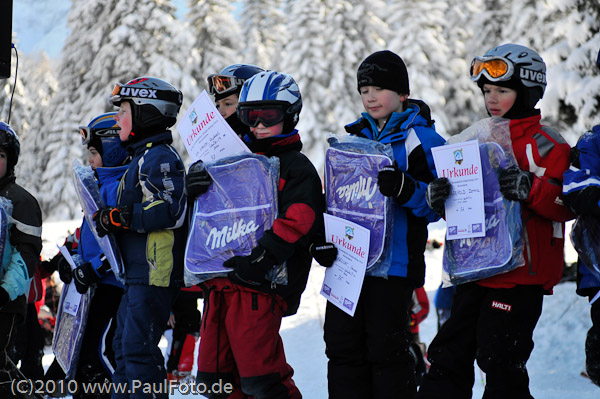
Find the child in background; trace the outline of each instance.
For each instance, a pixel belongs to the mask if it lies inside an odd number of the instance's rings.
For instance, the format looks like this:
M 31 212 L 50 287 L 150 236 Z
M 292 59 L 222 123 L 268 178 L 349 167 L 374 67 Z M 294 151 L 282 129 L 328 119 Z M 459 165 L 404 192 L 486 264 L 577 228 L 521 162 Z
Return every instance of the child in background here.
M 526 264 L 511 271 L 477 281 L 457 285 L 454 297 L 450 317 L 441 327 L 427 351 L 431 366 L 419 389 L 418 399 L 443 398 L 471 398 L 474 381 L 474 360 L 486 374 L 485 398 L 531 399 L 526 363 L 533 348 L 533 331 L 541 314 L 544 295 L 549 294 L 562 277 L 564 234 L 564 222 L 574 216 L 562 203 L 562 173 L 568 168 L 570 147 L 557 132 L 540 124 L 540 111 L 534 107 L 542 97 L 546 86 L 546 65 L 538 53 L 524 46 L 513 44 L 505 44 L 491 49 L 482 57 L 475 57 L 471 65 L 471 78 L 481 89 L 489 116 L 510 119 L 510 139 L 518 166 L 507 168 L 499 176 L 500 191 L 507 200 L 520 201 L 524 233 L 527 243 L 524 250 Z M 429 185 L 427 195 L 428 204 L 440 215 L 444 214 L 444 204 L 452 189 L 447 178 L 439 178 Z
M 392 260 L 386 278 L 372 276 L 366 273 L 354 318 L 328 302 L 325 317 L 324 334 L 328 364 L 328 386 L 330 399 L 397 398 L 413 398 L 416 392 L 415 365 L 409 350 L 412 339 L 409 327 L 409 309 L 413 290 L 424 285 L 425 269 L 424 253 L 427 240 L 427 224 L 440 218 L 426 205 L 425 196 L 426 185 L 436 177 L 431 148 L 444 144 L 444 139 L 436 133 L 428 106 L 421 101 L 409 99 L 410 89 L 407 69 L 402 59 L 391 51 L 379 51 L 368 56 L 360 65 L 357 72 L 358 89 L 366 112 L 355 122 L 346 126 L 346 131 L 353 135 L 391 145 L 397 163 L 380 171 L 378 177 L 379 191 L 393 200 Z
M 120 182 L 117 203 L 100 210 L 94 216 L 98 233 L 101 237 L 110 232 L 114 233 L 123 258 L 125 270 L 125 290 L 117 314 L 117 327 L 113 344 L 117 366 L 112 380 L 116 383 L 128 383 L 131 390 L 133 383 L 158 387 L 167 377 L 163 356 L 158 344 L 167 325 L 173 301 L 183 283 L 183 261 L 187 230 L 184 224 L 187 201 L 184 186 L 185 171 L 183 163 L 177 151 L 171 146 L 172 138 L 169 128 L 174 125 L 182 102 L 182 93 L 166 81 L 152 77 L 139 77 L 123 85 L 117 84 L 113 92 L 112 103 L 120 108 L 115 117 L 119 129 L 119 136 L 131 155 L 131 162 Z M 168 393 L 157 390 L 150 393 L 139 390 L 132 397 L 145 397 L 168 398 Z M 113 398 L 130 396 L 123 394 L 113 394 Z

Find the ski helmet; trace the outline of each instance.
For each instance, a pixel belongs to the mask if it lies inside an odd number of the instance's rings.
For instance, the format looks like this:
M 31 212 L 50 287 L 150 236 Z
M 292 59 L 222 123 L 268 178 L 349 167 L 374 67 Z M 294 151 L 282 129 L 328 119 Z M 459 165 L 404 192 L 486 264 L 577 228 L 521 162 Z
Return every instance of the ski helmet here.
M 219 74 L 212 74 L 207 77 L 207 81 L 210 94 L 214 96 L 217 101 L 235 93 L 239 93 L 244 82 L 259 72 L 264 72 L 264 68 L 249 64 L 234 64 L 223 68 Z
M 256 125 L 247 119 L 250 110 L 268 107 L 281 109 L 281 119 L 284 123 L 283 127 L 282 134 L 286 134 L 291 133 L 298 122 L 300 112 L 302 108 L 302 100 L 300 91 L 298 85 L 290 75 L 275 71 L 267 71 L 256 74 L 246 81 L 243 86 L 240 95 L 237 112 L 242 122 L 250 126 Z
M 164 80 L 152 77 L 138 77 L 124 84 L 117 83 L 112 94 L 111 101 L 113 105 L 118 106 L 124 101 L 130 102 L 132 110 L 132 132 L 129 138 L 139 140 L 143 136 L 158 132 L 167 129 L 175 124 L 178 113 L 182 103 L 182 93 L 172 85 Z
M 122 147 L 119 135 L 119 128 L 116 124 L 114 118 L 117 112 L 109 112 L 97 116 L 91 120 L 87 126 L 80 126 L 79 130 L 82 136 L 82 144 L 88 147 L 92 146 L 98 151 L 102 158 L 103 167 L 113 167 L 123 165 L 128 155 L 127 151 Z
M 518 99 L 523 107 L 533 109 L 537 103 L 543 96 L 546 86 L 546 66 L 541 56 L 535 51 L 527 47 L 515 44 L 506 44 L 489 49 L 482 57 L 475 57 L 471 64 L 470 73 L 471 79 L 475 81 L 481 89 L 485 83 L 516 89 L 518 93 Z
M 9 171 L 13 171 L 18 161 L 20 153 L 20 143 L 17 135 L 10 125 L 4 122 L 0 122 L 0 147 L 6 149 L 8 157 L 8 162 L 7 166 Z

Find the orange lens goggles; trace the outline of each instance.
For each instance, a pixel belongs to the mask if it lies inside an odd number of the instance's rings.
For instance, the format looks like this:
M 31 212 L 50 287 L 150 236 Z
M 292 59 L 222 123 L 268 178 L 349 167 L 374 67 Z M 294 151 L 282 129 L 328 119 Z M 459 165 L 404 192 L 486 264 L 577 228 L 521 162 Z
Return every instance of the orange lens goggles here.
M 243 80 L 236 78 L 232 76 L 222 75 L 209 75 L 207 79 L 208 86 L 210 95 L 221 94 L 236 90 L 239 87 L 243 84 Z
M 471 80 L 478 81 L 482 74 L 492 82 L 508 80 L 513 74 L 514 70 L 512 62 L 500 57 L 475 57 L 471 63 L 470 74 Z

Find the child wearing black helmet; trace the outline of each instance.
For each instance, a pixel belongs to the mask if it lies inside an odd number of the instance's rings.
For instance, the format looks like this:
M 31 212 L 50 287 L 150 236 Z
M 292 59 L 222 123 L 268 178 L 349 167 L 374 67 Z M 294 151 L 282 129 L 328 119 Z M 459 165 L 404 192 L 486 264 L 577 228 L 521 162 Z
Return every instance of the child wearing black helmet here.
M 356 310 L 353 317 L 328 302 L 325 316 L 324 335 L 328 365 L 328 383 L 329 397 L 333 399 L 366 398 L 413 398 L 416 391 L 415 363 L 409 349 L 412 337 L 409 327 L 409 308 L 414 289 L 424 284 L 425 268 L 424 252 L 427 239 L 427 224 L 440 218 L 426 206 L 424 193 L 428 183 L 436 177 L 431 148 L 443 144 L 444 140 L 436 131 L 428 106 L 422 101 L 409 99 L 410 92 L 407 68 L 402 59 L 395 53 L 386 50 L 373 53 L 363 60 L 357 70 L 357 87 L 365 110 L 359 119 L 344 127 L 349 134 L 391 145 L 396 163 L 379 171 L 377 181 L 380 193 L 392 199 L 394 218 L 391 245 L 392 260 L 385 278 L 366 272 Z
M 580 138 L 575 149 L 571 168 L 564 173 L 564 180 L 563 191 L 565 203 L 572 209 L 579 218 L 588 218 L 592 220 L 600 221 L 600 125 L 595 125 L 591 130 L 584 133 Z M 586 360 L 586 373 L 595 384 L 600 386 L 600 279 L 597 273 L 593 273 L 582 260 L 578 259 L 577 293 L 581 296 L 585 296 L 590 300 L 592 325 L 588 331 L 585 344 Z M 600 70 L 600 50 L 597 56 L 597 65 Z
M 131 157 L 131 162 L 120 182 L 117 203 L 100 210 L 94 216 L 97 231 L 100 236 L 114 232 L 123 258 L 125 270 L 125 289 L 117 316 L 117 327 L 113 344 L 117 366 L 112 380 L 117 383 L 128 383 L 131 390 L 134 383 L 138 385 L 138 393 L 146 387 L 158 398 L 168 398 L 168 393 L 158 387 L 167 377 L 162 354 L 158 344 L 166 327 L 173 301 L 183 282 L 183 258 L 187 231 L 184 225 L 186 210 L 186 197 L 184 187 L 185 168 L 179 154 L 171 145 L 172 137 L 168 127 L 174 126 L 182 101 L 182 93 L 166 81 L 152 77 L 139 77 L 123 85 L 117 84 L 113 92 L 112 103 L 119 108 L 115 119 L 119 128 L 119 135 Z
M 541 114 L 534 106 L 542 98 L 546 85 L 546 66 L 539 54 L 530 48 L 514 44 L 505 44 L 491 49 L 483 56 L 473 58 L 470 71 L 471 78 L 481 88 L 487 112 L 490 116 L 510 119 L 510 138 L 518 167 L 511 167 L 502 171 L 499 176 L 500 191 L 507 200 L 520 201 L 526 243 L 524 251 L 525 265 L 508 272 L 473 282 L 457 285 L 450 316 L 429 347 L 428 356 L 431 366 L 424 378 L 417 397 L 421 399 L 438 398 L 471 398 L 474 381 L 474 360 L 486 374 L 485 398 L 502 398 L 531 399 L 526 363 L 533 348 L 533 332 L 542 310 L 543 296 L 549 294 L 562 277 L 564 234 L 564 222 L 574 216 L 563 204 L 562 187 L 563 172 L 569 167 L 570 147 L 556 131 L 540 124 Z M 444 203 L 451 189 L 447 179 L 441 177 L 430 184 L 427 193 L 428 204 L 439 214 L 444 214 Z

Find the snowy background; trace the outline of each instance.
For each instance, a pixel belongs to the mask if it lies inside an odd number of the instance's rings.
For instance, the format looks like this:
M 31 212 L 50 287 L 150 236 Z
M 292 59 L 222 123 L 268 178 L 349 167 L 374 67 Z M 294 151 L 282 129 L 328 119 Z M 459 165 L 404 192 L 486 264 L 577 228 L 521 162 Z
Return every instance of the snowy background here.
M 527 365 L 530 377 L 530 389 L 533 396 L 539 399 L 596 399 L 600 397 L 600 389 L 580 374 L 585 364 L 584 343 L 586 334 L 591 325 L 587 300 L 575 295 L 575 282 L 566 282 L 555 286 L 554 295 L 545 297 L 542 315 L 534 333 L 535 348 Z M 327 362 L 323 337 L 323 327 L 326 299 L 319 294 L 325 269 L 313 263 L 306 290 L 303 294 L 298 314 L 283 319 L 281 331 L 288 362 L 295 370 L 294 379 L 305 399 L 323 399 L 327 397 Z M 443 249 L 426 250 L 426 281 L 425 286 L 430 302 L 430 314 L 420 326 L 420 339 L 428 345 L 436 334 L 437 324 L 433 299 L 441 278 L 442 257 Z M 56 251 L 55 243 L 62 243 L 67 231 L 76 227 L 80 221 L 74 220 L 57 223 L 44 224 L 44 250 L 51 255 Z M 429 239 L 443 242 L 445 231 L 445 223 L 441 221 L 429 226 Z M 482 398 L 485 376 L 477 367 L 473 398 Z M 565 252 L 565 261 L 570 263 L 576 260 L 576 253 L 568 241 Z M 46 368 L 54 359 L 48 346 L 43 361 Z M 172 398 L 182 399 L 202 396 L 185 395 L 177 392 Z M 160 346 L 166 351 L 169 340 L 163 339 Z

